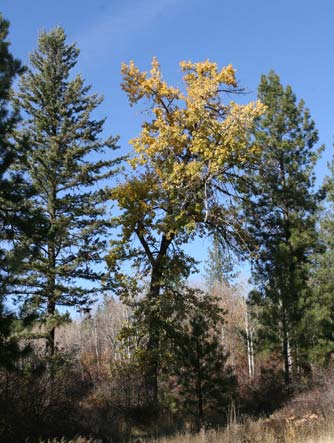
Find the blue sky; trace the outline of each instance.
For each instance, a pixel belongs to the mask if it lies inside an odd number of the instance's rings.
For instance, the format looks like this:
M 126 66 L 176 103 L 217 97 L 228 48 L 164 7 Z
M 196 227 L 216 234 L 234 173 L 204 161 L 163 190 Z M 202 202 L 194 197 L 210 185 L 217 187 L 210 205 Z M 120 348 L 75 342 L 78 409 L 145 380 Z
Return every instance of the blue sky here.
M 278 0 L 236 0 L 232 1 L 222 0 L 60 0 L 1 0 L 0 10 L 11 23 L 10 38 L 13 54 L 28 64 L 28 55 L 35 46 L 39 32 L 59 25 L 64 27 L 70 42 L 76 42 L 81 51 L 78 69 L 86 80 L 93 85 L 94 92 L 104 93 L 105 100 L 99 109 L 99 115 L 108 117 L 105 134 L 121 135 L 120 144 L 124 151 L 128 151 L 128 140 L 139 132 L 140 108 L 130 108 L 125 95 L 120 88 L 120 63 L 132 59 L 143 69 L 148 69 L 153 56 L 157 56 L 161 63 L 165 78 L 176 85 L 180 80 L 179 60 L 201 61 L 208 58 L 223 66 L 231 62 L 236 69 L 240 85 L 251 91 L 244 101 L 253 100 L 261 74 L 273 69 L 279 74 L 283 83 L 291 85 L 298 98 L 304 99 L 319 130 L 320 142 L 326 144 L 327 149 L 316 170 L 319 184 L 326 172 L 326 163 L 331 155 L 334 130 L 334 114 L 332 109 L 334 102 L 333 74 L 334 70 L 334 3 L 330 0 Z M 203 251 L 209 245 L 203 240 L 196 247 Z

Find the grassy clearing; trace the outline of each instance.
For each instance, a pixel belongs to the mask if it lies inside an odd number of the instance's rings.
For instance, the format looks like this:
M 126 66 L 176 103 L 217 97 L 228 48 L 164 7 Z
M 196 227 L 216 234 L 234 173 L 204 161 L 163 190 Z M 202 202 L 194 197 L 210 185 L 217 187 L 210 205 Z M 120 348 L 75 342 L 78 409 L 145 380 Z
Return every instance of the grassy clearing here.
M 178 434 L 173 437 L 162 437 L 143 440 L 139 439 L 135 439 L 130 443 L 334 443 L 334 415 L 326 418 L 312 417 L 306 417 L 298 419 L 289 419 L 285 420 L 273 419 L 253 421 L 248 420 L 241 424 L 233 423 L 224 429 L 216 431 L 211 430 L 194 435 L 189 433 L 182 433 Z M 79 439 L 69 441 L 61 440 L 52 440 L 47 443 L 101 443 L 97 440 L 93 440 L 78 438 Z
M 262 420 L 255 422 L 249 421 L 241 425 L 234 424 L 221 431 L 210 431 L 196 435 L 186 434 L 181 434 L 177 435 L 172 438 L 163 438 L 148 440 L 149 443 L 330 443 L 334 442 L 334 418 L 332 421 L 322 420 L 316 423 L 314 422 L 310 423 L 306 422 L 296 424 L 292 423 L 275 422 L 273 423 Z
M 234 409 L 229 416 L 229 425 L 219 430 L 209 430 L 198 434 L 182 433 L 173 436 L 143 439 L 136 437 L 128 443 L 334 443 L 334 390 L 333 377 L 324 384 L 322 389 L 315 388 L 306 392 L 301 393 L 292 398 L 285 406 L 275 412 L 270 418 L 257 420 L 246 419 L 238 422 Z M 79 438 L 71 441 L 52 440 L 47 443 L 103 443 L 99 441 Z M 112 440 L 104 443 L 124 443 Z

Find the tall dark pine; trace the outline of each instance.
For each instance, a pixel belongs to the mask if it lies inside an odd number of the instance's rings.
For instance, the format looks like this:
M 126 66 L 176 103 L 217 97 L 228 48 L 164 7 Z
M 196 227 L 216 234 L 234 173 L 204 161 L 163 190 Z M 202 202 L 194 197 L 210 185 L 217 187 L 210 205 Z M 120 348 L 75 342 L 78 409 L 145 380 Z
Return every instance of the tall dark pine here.
M 310 333 L 312 336 L 314 347 L 312 354 L 314 359 L 318 362 L 321 361 L 326 364 L 332 363 L 334 352 L 334 248 L 334 159 L 330 165 L 330 174 L 326 177 L 324 187 L 326 190 L 326 203 L 320 214 L 319 235 L 321 247 L 321 251 L 314 256 L 314 267 L 311 281 L 314 294 L 314 304 L 307 321 L 310 326 Z
M 9 27 L 9 22 L 3 19 L 0 14 L 0 366 L 11 367 L 19 353 L 17 341 L 11 335 L 14 317 L 6 308 L 6 299 L 14 283 L 24 257 L 28 252 L 25 247 L 18 239 L 23 233 L 27 233 L 32 220 L 32 214 L 29 207 L 29 198 L 31 194 L 31 189 L 25 182 L 19 172 L 15 171 L 18 155 L 17 149 L 13 141 L 13 135 L 19 121 L 19 114 L 18 109 L 12 106 L 11 101 L 12 92 L 11 90 L 12 84 L 17 75 L 21 74 L 23 70 L 20 62 L 13 57 L 9 50 L 9 43 L 7 39 Z M 21 153 L 23 149 L 21 145 Z
M 34 261 L 26 263 L 26 274 L 21 283 L 20 295 L 25 297 L 26 302 L 38 309 L 45 321 L 48 353 L 52 355 L 55 351 L 55 330 L 60 318 L 57 307 L 62 306 L 86 308 L 101 289 L 99 284 L 104 275 L 103 268 L 96 265 L 102 261 L 108 224 L 106 220 L 104 203 L 109 195 L 104 181 L 116 172 L 115 166 L 120 160 L 111 159 L 111 153 L 115 148 L 116 139 L 111 137 L 106 140 L 100 138 L 105 120 L 96 120 L 91 115 L 103 99 L 95 94 L 89 94 L 90 86 L 86 86 L 80 75 L 72 76 L 71 72 L 77 62 L 79 51 L 76 46 L 67 44 L 63 28 L 57 28 L 48 33 L 44 32 L 39 36 L 38 49 L 31 54 L 31 68 L 22 77 L 17 101 L 25 112 L 26 117 L 20 137 L 28 137 L 30 148 L 23 165 L 37 192 L 35 202 L 38 209 L 47 218 L 47 229 L 40 231 L 38 240 L 42 251 Z
M 309 305 L 311 297 L 308 285 L 308 262 L 316 244 L 315 221 L 314 215 L 317 205 L 317 197 L 313 189 L 314 181 L 313 170 L 319 154 L 319 149 L 314 149 L 318 139 L 316 127 L 302 101 L 298 103 L 290 86 L 283 87 L 278 76 L 271 71 L 268 76 L 262 76 L 258 91 L 258 97 L 267 107 L 265 114 L 258 119 L 254 133 L 255 140 L 263 149 L 262 161 L 252 177 L 253 185 L 250 190 L 249 201 L 246 212 L 253 238 L 258 248 L 254 268 L 254 280 L 258 284 L 263 303 L 262 332 L 270 347 L 281 351 L 284 363 L 286 385 L 290 384 L 293 371 L 307 366 L 306 347 L 302 327 L 304 315 Z

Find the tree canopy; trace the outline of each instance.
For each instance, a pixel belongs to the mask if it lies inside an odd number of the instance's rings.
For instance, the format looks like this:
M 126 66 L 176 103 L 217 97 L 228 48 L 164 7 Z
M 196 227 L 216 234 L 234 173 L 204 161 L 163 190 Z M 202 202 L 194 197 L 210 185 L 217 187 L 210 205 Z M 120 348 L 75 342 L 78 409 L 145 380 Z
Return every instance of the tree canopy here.
M 91 87 L 86 85 L 80 75 L 72 76 L 72 70 L 77 62 L 79 51 L 74 44 L 67 45 L 65 31 L 60 27 L 51 31 L 41 33 L 38 42 L 38 49 L 31 54 L 31 66 L 21 79 L 17 102 L 26 115 L 22 130 L 17 135 L 18 139 L 27 138 L 30 147 L 20 166 L 26 172 L 36 192 L 35 201 L 36 208 L 45 217 L 45 225 L 38 233 L 37 242 L 40 254 L 34 260 L 25 263 L 25 273 L 16 291 L 26 302 L 43 314 L 49 334 L 49 344 L 52 354 L 55 346 L 54 339 L 55 327 L 61 318 L 56 311 L 57 306 L 69 306 L 86 309 L 101 290 L 101 284 L 104 274 L 95 265 L 103 262 L 103 251 L 106 245 L 106 234 L 108 227 L 104 204 L 109 197 L 105 180 L 111 177 L 119 160 L 110 157 L 110 153 L 116 149 L 116 138 L 110 137 L 103 141 L 100 137 L 106 119 L 97 120 L 91 115 L 103 99 L 95 94 L 89 94 Z

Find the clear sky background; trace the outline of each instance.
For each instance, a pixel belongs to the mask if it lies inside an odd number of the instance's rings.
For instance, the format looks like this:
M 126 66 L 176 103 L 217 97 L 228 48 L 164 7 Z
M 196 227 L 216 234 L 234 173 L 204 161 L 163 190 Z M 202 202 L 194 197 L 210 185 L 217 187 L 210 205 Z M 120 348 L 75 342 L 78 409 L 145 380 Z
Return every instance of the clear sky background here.
M 128 140 L 139 132 L 141 118 L 140 107 L 130 108 L 125 95 L 119 86 L 121 81 L 120 68 L 121 62 L 133 59 L 141 69 L 149 69 L 152 56 L 158 56 L 166 80 L 177 85 L 181 78 L 178 64 L 180 60 L 200 61 L 208 58 L 221 66 L 231 63 L 236 69 L 240 85 L 250 92 L 243 100 L 249 101 L 254 99 L 261 74 L 266 74 L 273 68 L 279 75 L 283 84 L 290 84 L 299 99 L 304 99 L 319 130 L 320 142 L 328 147 L 316 169 L 317 179 L 320 184 L 326 172 L 326 162 L 331 158 L 334 129 L 334 1 L 328 0 L 164 0 L 0 0 L 0 10 L 11 24 L 9 37 L 13 54 L 28 65 L 28 55 L 36 45 L 39 32 L 59 25 L 65 28 L 69 42 L 76 42 L 81 51 L 77 69 L 93 87 L 93 91 L 104 94 L 105 99 L 97 114 L 107 117 L 106 134 L 120 135 L 120 145 L 123 152 L 129 151 Z M 205 255 L 208 243 L 203 240 L 196 244 L 198 257 Z

